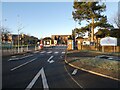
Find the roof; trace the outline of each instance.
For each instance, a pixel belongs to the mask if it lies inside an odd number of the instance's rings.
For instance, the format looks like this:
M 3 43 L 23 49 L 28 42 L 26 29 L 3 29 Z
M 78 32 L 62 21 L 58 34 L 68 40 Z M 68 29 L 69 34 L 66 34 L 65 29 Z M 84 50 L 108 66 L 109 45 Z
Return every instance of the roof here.
M 45 37 L 45 38 L 42 39 L 44 40 L 53 40 L 49 37 Z
M 82 37 L 78 37 L 75 39 L 85 39 Z

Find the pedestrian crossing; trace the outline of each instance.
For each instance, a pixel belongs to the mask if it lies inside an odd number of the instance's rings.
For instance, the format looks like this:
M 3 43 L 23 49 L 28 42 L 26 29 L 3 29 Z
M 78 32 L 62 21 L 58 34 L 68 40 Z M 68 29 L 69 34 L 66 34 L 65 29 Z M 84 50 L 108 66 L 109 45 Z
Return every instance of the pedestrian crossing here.
M 55 51 L 54 51 L 41 51 L 40 54 L 65 54 L 64 50 L 63 52 Z

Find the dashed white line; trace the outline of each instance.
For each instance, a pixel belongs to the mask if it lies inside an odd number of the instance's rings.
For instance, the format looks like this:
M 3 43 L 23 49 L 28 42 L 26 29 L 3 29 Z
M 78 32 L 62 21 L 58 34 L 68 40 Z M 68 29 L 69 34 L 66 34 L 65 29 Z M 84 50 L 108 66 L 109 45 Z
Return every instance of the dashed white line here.
M 18 66 L 11 69 L 11 71 L 13 71 L 29 63 L 32 62 L 38 58 L 35 58 L 31 60 Z
M 12 60 L 12 58 L 7 61 L 17 60 L 21 58 L 13 58 Z
M 33 53 L 38 53 L 40 51 L 36 51 Z
M 50 52 L 46 52 L 48 53 L 52 53 L 52 51 L 48 51 Z
M 65 54 L 65 52 L 62 52 L 62 54 Z
M 15 58 L 17 56 L 12 56 L 10 57 Z
M 21 59 L 26 58 L 34 55 L 32 53 L 31 55 L 25 56 L 19 59 Z
M 49 88 L 45 74 L 43 67 L 36 75 L 30 83 L 26 88 L 25 90 L 30 90 L 33 86 L 41 74 L 43 86 L 44 90 L 49 90 Z
M 41 53 L 45 53 L 47 51 L 41 51 L 43 52 L 39 52 Z
M 58 52 L 53 52 L 56 54 L 58 54 Z

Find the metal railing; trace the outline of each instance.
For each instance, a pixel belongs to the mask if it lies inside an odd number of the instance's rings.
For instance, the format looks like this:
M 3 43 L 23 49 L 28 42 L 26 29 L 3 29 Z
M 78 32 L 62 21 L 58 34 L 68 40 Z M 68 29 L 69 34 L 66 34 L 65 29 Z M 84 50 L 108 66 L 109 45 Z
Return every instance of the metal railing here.
M 18 46 L 17 45 L 3 44 L 2 45 L 2 56 L 7 55 L 18 54 Z M 20 45 L 19 48 L 19 53 L 29 52 L 32 51 L 39 50 L 38 46 L 34 45 Z

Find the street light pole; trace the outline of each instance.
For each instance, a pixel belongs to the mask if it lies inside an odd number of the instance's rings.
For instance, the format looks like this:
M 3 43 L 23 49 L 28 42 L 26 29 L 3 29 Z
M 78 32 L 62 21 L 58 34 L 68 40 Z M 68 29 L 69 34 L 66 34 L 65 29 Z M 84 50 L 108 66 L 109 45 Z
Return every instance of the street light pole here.
M 19 28 L 18 30 L 18 54 L 19 52 Z
M 19 27 L 19 15 L 17 15 L 17 19 L 18 27 L 18 54 L 19 52 L 19 30 L 20 32 Z
M 25 27 L 20 27 L 19 20 L 18 21 L 18 54 L 19 52 L 19 31 L 23 29 Z M 19 14 L 17 17 L 19 18 Z

